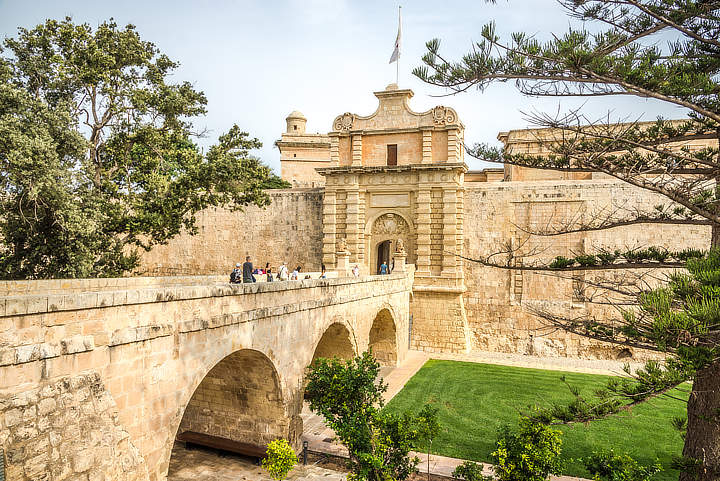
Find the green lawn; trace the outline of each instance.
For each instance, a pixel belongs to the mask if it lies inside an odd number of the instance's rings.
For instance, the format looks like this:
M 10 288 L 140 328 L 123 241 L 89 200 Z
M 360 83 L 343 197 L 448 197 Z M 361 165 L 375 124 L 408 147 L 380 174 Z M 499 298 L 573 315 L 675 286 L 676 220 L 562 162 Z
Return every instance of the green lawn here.
M 518 413 L 531 404 L 546 406 L 556 402 L 570 401 L 572 397 L 567 388 L 559 379 L 564 374 L 569 383 L 580 388 L 582 393 L 589 394 L 597 387 L 604 385 L 606 376 L 451 361 L 429 360 L 385 408 L 392 411 L 417 410 L 426 402 L 438 407 L 442 431 L 433 444 L 433 453 L 459 458 L 488 462 L 495 443 L 497 429 L 504 424 L 517 425 Z M 620 414 L 584 425 L 576 424 L 557 427 L 563 431 L 563 458 L 578 458 L 591 453 L 595 448 L 612 447 L 618 452 L 627 452 L 641 463 L 652 463 L 658 458 L 666 470 L 655 476 L 655 480 L 677 480 L 678 473 L 667 468 L 673 455 L 679 455 L 682 449 L 682 440 L 679 434 L 670 424 L 671 417 L 684 415 L 685 403 L 665 397 L 660 397 Z M 579 462 L 568 464 L 565 474 L 586 477 L 590 475 Z M 685 392 L 672 392 L 677 397 L 688 398 Z

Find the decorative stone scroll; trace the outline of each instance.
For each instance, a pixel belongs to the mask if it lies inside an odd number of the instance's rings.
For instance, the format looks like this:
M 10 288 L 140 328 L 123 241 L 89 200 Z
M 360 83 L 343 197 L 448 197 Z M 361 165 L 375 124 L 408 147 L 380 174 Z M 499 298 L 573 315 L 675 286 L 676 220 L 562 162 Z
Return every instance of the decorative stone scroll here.
M 401 216 L 390 213 L 387 213 L 377 218 L 373 224 L 372 230 L 372 234 L 382 234 L 393 235 L 406 234 L 410 231 L 406 221 Z
M 456 112 L 452 108 L 443 106 L 436 106 L 431 110 L 433 118 L 433 122 L 437 125 L 443 125 L 452 124 L 456 122 L 458 117 Z
M 351 130 L 355 117 L 352 113 L 347 112 L 341 115 L 340 115 L 334 120 L 333 125 L 333 129 L 336 131 L 344 131 L 346 132 Z

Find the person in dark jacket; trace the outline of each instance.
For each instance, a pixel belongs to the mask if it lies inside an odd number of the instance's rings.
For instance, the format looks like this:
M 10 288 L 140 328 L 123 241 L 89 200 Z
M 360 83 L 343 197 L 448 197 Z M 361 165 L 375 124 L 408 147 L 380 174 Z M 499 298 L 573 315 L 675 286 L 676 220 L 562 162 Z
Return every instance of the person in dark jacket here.
M 243 264 L 243 283 L 250 283 L 257 282 L 253 274 L 253 265 L 250 256 L 246 256 L 246 260 Z

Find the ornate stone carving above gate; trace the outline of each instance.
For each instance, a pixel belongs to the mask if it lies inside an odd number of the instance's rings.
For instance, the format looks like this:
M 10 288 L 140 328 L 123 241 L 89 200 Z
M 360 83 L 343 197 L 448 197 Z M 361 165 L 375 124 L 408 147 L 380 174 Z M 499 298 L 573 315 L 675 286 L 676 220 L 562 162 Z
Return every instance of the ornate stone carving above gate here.
M 431 109 L 433 121 L 436 125 L 444 125 L 456 123 L 457 115 L 453 108 L 442 106 L 437 106 Z
M 334 120 L 333 125 L 333 129 L 336 131 L 342 131 L 346 132 L 352 129 L 355 116 L 351 113 L 347 112 L 341 115 L 340 115 Z
M 409 226 L 403 217 L 399 215 L 389 213 L 382 215 L 375 220 L 372 227 L 372 234 L 400 235 L 409 233 Z

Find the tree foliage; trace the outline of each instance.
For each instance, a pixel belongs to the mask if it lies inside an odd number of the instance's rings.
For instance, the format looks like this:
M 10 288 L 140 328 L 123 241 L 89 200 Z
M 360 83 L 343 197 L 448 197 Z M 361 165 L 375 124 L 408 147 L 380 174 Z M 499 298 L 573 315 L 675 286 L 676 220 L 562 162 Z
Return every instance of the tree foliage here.
M 409 456 L 409 451 L 420 446 L 426 436 L 434 430 L 437 423 L 436 412 L 427 406 L 417 415 L 411 413 L 395 414 L 383 411 L 383 395 L 388 386 L 378 377 L 380 365 L 368 351 L 351 360 L 328 359 L 322 358 L 316 359 L 308 370 L 306 394 L 310 401 L 310 408 L 323 416 L 328 426 L 332 428 L 342 443 L 349 450 L 349 466 L 353 481 L 371 481 L 404 480 L 417 471 L 418 458 Z
M 662 470 L 662 466 L 658 463 L 648 466 L 644 466 L 639 464 L 627 454 L 617 454 L 612 449 L 595 452 L 587 458 L 582 460 L 587 470 L 592 474 L 595 481 L 649 481 L 654 475 Z
M 276 439 L 267 444 L 267 456 L 262 461 L 263 468 L 267 470 L 272 479 L 279 480 L 283 480 L 297 463 L 297 458 L 295 453 L 289 443 L 284 439 Z
M 196 143 L 191 119 L 205 113 L 206 97 L 188 82 L 171 83 L 171 77 L 178 64 L 162 54 L 154 44 L 143 40 L 132 25 L 121 28 L 112 19 L 95 28 L 66 19 L 62 21 L 49 20 L 31 29 L 20 28 L 17 37 L 5 39 L 0 50 L 0 197 L 3 213 L 0 220 L 0 276 L 7 278 L 34 278 L 118 276 L 138 266 L 138 251 L 166 242 L 184 229 L 192 233 L 196 230 L 195 214 L 206 207 L 217 206 L 238 209 L 250 204 L 268 205 L 269 199 L 262 189 L 276 181 L 269 169 L 249 153 L 262 145 L 234 125 L 204 156 Z

